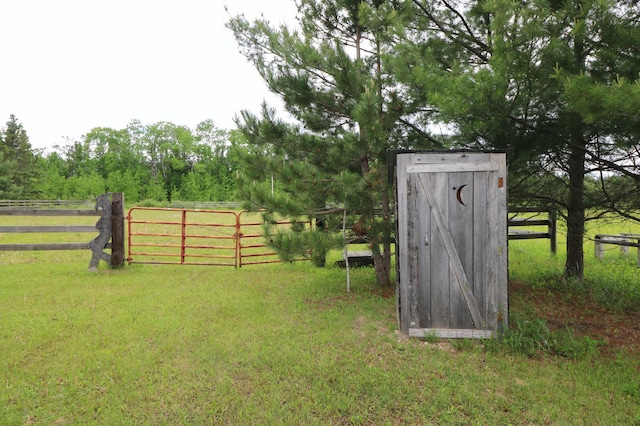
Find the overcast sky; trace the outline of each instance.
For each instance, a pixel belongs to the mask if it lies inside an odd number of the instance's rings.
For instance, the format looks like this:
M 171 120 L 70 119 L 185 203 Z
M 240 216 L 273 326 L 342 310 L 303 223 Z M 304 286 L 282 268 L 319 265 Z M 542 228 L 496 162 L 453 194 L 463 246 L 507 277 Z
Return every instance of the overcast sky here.
M 293 0 L 48 0 L 0 0 L 0 126 L 4 127 L 12 113 L 24 125 L 33 148 L 44 148 L 66 143 L 66 138 L 78 139 L 94 127 L 124 128 L 131 119 L 140 119 L 144 125 L 164 121 L 191 127 L 206 119 L 212 119 L 218 128 L 229 129 L 234 127 L 233 118 L 242 108 L 257 112 L 263 99 L 275 103 L 257 72 L 239 53 L 231 32 L 223 25 L 229 18 L 224 6 L 233 14 L 242 12 L 251 19 L 262 14 L 273 22 L 293 22 L 295 7 Z

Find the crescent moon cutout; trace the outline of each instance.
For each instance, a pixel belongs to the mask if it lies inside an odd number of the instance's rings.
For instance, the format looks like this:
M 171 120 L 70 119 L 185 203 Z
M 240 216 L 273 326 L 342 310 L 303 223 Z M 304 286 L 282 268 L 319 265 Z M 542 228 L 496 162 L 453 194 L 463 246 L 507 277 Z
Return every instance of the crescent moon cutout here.
M 457 189 L 456 194 L 456 198 L 459 203 L 465 206 L 466 206 L 462 199 L 462 189 L 468 184 L 463 184 Z

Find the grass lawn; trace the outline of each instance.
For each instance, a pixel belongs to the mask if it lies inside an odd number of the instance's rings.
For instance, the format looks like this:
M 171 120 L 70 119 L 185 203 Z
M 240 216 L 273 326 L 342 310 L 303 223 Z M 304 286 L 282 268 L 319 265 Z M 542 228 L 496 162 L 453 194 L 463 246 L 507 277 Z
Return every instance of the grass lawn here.
M 308 263 L 257 265 L 235 269 L 226 267 L 134 265 L 113 272 L 102 265 L 98 273 L 87 272 L 89 252 L 0 253 L 0 425 L 60 425 L 345 424 L 366 425 L 437 424 L 640 424 L 640 350 L 601 342 L 590 353 L 574 359 L 542 352 L 534 357 L 502 350 L 489 350 L 486 344 L 468 341 L 427 342 L 398 335 L 393 292 L 376 286 L 372 268 L 352 269 L 350 294 L 346 292 L 345 271 L 337 268 L 316 269 Z M 603 261 L 596 262 L 588 255 L 589 285 L 560 284 L 556 278 L 564 255 L 549 256 L 547 241 L 522 241 L 510 245 L 510 275 L 518 285 L 511 290 L 511 314 L 532 322 L 554 308 L 558 317 L 565 306 L 580 307 L 583 317 L 591 312 L 627 318 L 638 313 L 618 299 L 605 307 L 595 299 L 604 295 L 594 290 L 603 279 L 610 295 L 629 298 L 639 290 L 634 256 L 626 259 L 611 250 Z

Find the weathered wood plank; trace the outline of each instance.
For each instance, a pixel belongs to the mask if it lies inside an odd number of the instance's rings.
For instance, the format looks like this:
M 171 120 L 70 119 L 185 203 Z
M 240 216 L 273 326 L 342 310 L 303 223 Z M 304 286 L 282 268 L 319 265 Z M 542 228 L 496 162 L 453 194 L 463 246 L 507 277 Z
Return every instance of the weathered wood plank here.
M 30 244 L 0 244 L 0 251 L 44 251 L 67 250 L 89 250 L 90 248 L 88 242 L 80 242 L 76 243 L 52 243 Z M 111 248 L 111 243 L 108 243 L 105 248 Z
M 419 214 L 422 210 L 422 202 L 419 197 L 416 197 L 417 189 L 414 181 L 408 181 L 408 186 L 407 215 L 406 219 L 407 223 L 407 237 L 406 242 L 409 255 L 408 265 L 409 271 L 408 277 L 409 281 L 408 292 L 409 301 L 408 310 L 408 319 L 409 327 L 415 327 L 429 320 L 422 317 L 424 303 L 429 303 L 429 296 L 424 297 L 425 289 L 425 280 L 423 270 L 426 258 L 421 236 L 421 222 Z
M 637 242 L 633 242 L 622 239 L 628 237 L 617 237 L 621 239 L 609 238 L 611 237 L 603 238 L 600 236 L 596 236 L 595 243 L 607 244 L 623 246 L 630 247 L 635 247 L 640 248 L 640 243 Z
M 548 219 L 537 219 L 517 218 L 513 218 L 508 220 L 508 225 L 512 227 L 535 226 L 547 226 L 551 223 Z
M 489 339 L 495 337 L 497 334 L 495 330 L 483 329 L 450 329 L 428 328 L 410 328 L 408 333 L 410 337 L 421 338 L 425 338 L 429 336 L 433 336 L 444 339 L 457 338 L 480 339 Z
M 619 234 L 598 234 L 594 237 L 597 239 L 604 239 L 608 238 L 619 239 L 640 239 L 640 234 L 632 234 L 623 233 Z
M 434 315 L 432 308 L 432 303 L 434 300 L 434 279 L 432 279 L 431 274 L 434 270 L 432 267 L 433 258 L 430 253 L 431 247 L 430 241 L 432 234 L 430 213 L 425 195 L 418 188 L 414 178 L 412 180 L 412 196 L 409 202 L 411 207 L 411 219 L 410 236 L 411 246 L 410 251 L 415 252 L 415 259 L 412 265 L 415 276 L 417 304 L 416 309 L 415 318 L 413 327 L 433 327 Z M 448 311 L 444 312 L 445 322 L 447 319 Z M 437 322 L 439 314 L 436 310 L 435 316 Z
M 111 240 L 112 246 L 110 262 L 110 268 L 121 268 L 124 266 L 125 258 L 125 241 L 124 208 L 124 194 L 120 192 L 112 194 L 112 210 L 112 214 L 111 218 L 112 222 L 112 231 Z
M 508 328 L 508 311 L 509 307 L 508 288 L 508 236 L 507 219 L 508 215 L 507 196 L 507 168 L 505 155 L 493 153 L 492 157 L 501 157 L 499 170 L 490 174 L 488 185 L 488 205 L 491 206 L 489 232 L 491 232 L 487 249 L 488 255 L 487 262 L 491 270 L 487 282 L 490 286 L 490 303 L 487 309 L 491 318 L 487 328 L 496 329 L 499 333 Z
M 452 286 L 452 281 L 456 279 L 451 269 L 451 257 L 444 241 L 431 198 L 435 199 L 441 215 L 448 215 L 448 209 L 447 196 L 448 180 L 445 173 L 438 174 L 426 174 L 416 175 L 417 189 L 423 201 L 423 210 L 415 219 L 419 221 L 428 215 L 431 225 L 429 235 L 429 243 L 427 247 L 428 257 L 430 261 L 429 270 L 429 275 L 426 277 L 430 292 L 430 304 L 425 315 L 431 315 L 431 321 L 422 325 L 423 327 L 436 328 L 446 328 L 451 327 L 450 320 L 452 312 L 450 301 Z M 430 188 L 430 193 L 425 192 L 422 186 L 422 179 L 431 183 Z M 458 290 L 453 288 L 454 293 Z
M 96 227 L 92 225 L 82 226 L 62 226 L 64 225 L 56 226 L 52 225 L 50 226 L 0 226 L 0 233 L 80 233 L 89 232 L 96 233 L 97 231 Z
M 101 214 L 99 211 L 83 209 L 48 210 L 26 209 L 16 209 L 6 210 L 0 209 L 0 216 L 100 216 Z
M 397 221 L 397 230 L 398 236 L 403 236 L 398 239 L 396 258 L 397 265 L 397 286 L 398 298 L 397 305 L 398 327 L 403 333 L 407 333 L 409 326 L 409 288 L 411 282 L 409 262 L 410 254 L 408 247 L 408 211 L 408 198 L 410 198 L 408 184 L 408 179 L 405 171 L 410 156 L 398 156 L 396 166 L 396 191 L 397 203 L 396 207 Z
M 640 267 L 640 235 L 636 234 L 620 234 L 616 235 L 610 234 L 597 234 L 594 240 L 594 245 L 595 257 L 598 259 L 603 259 L 605 252 L 605 244 L 615 245 L 619 246 L 623 254 L 628 254 L 628 247 L 633 247 L 638 248 L 637 261 L 637 266 Z M 629 241 L 634 239 L 636 242 Z
M 532 231 L 509 231 L 508 239 L 513 240 L 537 239 L 544 238 L 550 238 L 552 234 L 548 233 L 543 233 Z
M 509 213 L 538 213 L 548 211 L 540 207 L 534 206 L 529 206 L 525 207 L 513 207 L 509 209 Z
M 347 258 L 348 257 L 349 259 L 353 258 L 357 258 L 372 257 L 372 251 L 370 250 L 363 250 L 361 251 L 348 251 L 344 253 L 343 254 L 343 258 Z
M 454 245 L 445 220 L 435 197 L 435 193 L 429 182 L 424 179 L 419 175 L 419 181 L 423 190 L 426 194 L 431 207 L 433 217 L 438 228 L 440 236 L 442 237 L 448 256 L 449 255 L 451 267 L 455 275 L 456 280 L 467 304 L 467 306 L 471 314 L 474 324 L 478 328 L 482 326 L 482 319 L 477 304 L 469 287 L 469 283 Z
M 508 239 L 513 240 L 533 239 L 542 238 L 550 240 L 550 252 L 555 255 L 557 251 L 557 235 L 556 212 L 552 209 L 546 209 L 538 207 L 515 207 L 508 210 L 508 213 L 537 213 L 535 217 L 523 217 L 511 216 L 508 220 L 508 226 L 511 228 L 515 227 L 534 226 L 547 226 L 546 232 L 536 231 L 521 231 L 510 229 Z M 538 219 L 537 216 L 543 213 L 547 215 L 547 219 Z M 521 234 L 528 234 L 530 235 L 521 236 Z
M 59 243 L 37 244 L 0 244 L 0 251 L 37 251 L 60 250 L 74 250 L 89 249 L 89 242 L 81 242 L 77 243 Z
M 475 214 L 480 213 L 480 209 L 476 209 L 474 197 L 474 175 L 487 172 L 462 172 L 460 173 L 447 173 L 448 185 L 446 189 L 448 208 L 448 213 L 445 217 L 448 221 L 447 227 L 451 235 L 453 244 L 468 282 L 469 289 L 478 307 L 478 311 L 482 317 L 480 306 L 474 292 L 473 255 L 473 233 L 475 218 Z M 455 329 L 470 328 L 472 318 L 463 295 L 452 277 L 450 295 L 451 310 L 449 327 Z M 476 328 L 483 328 L 482 323 L 476 324 Z
M 447 163 L 439 164 L 435 163 L 431 164 L 417 164 L 407 167 L 407 173 L 450 173 L 484 171 L 498 170 L 498 164 L 491 162 L 472 162 L 470 163 Z
M 37 208 L 41 209 L 46 208 L 52 209 L 50 208 L 68 207 L 72 206 L 74 207 L 85 206 L 93 207 L 93 201 L 89 200 L 0 200 L 0 209 L 30 208 Z
M 473 225 L 472 236 L 473 258 L 471 268 L 469 275 L 473 277 L 472 290 L 482 316 L 483 328 L 488 328 L 487 324 L 490 318 L 490 312 L 491 299 L 496 296 L 488 284 L 488 275 L 489 271 L 488 258 L 488 251 L 487 247 L 491 240 L 492 232 L 490 219 L 492 210 L 488 203 L 487 187 L 490 181 L 489 177 L 490 173 L 484 172 L 478 172 L 473 174 L 474 184 Z

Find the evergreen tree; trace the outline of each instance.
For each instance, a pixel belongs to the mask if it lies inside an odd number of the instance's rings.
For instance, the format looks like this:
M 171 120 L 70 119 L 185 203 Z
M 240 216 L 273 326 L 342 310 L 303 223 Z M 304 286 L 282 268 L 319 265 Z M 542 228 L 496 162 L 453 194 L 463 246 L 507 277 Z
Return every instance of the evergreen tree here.
M 290 124 L 276 117 L 274 112 L 264 104 L 260 118 L 244 111 L 238 123 L 245 139 L 235 144 L 233 154 L 241 164 L 238 183 L 239 193 L 252 207 L 261 208 L 287 216 L 307 215 L 321 220 L 323 210 L 332 206 L 345 207 L 354 222 L 362 224 L 371 243 L 378 282 L 390 284 L 390 247 L 392 224 L 389 187 L 385 162 L 387 150 L 405 146 L 412 140 L 415 147 L 434 146 L 431 139 L 412 139 L 418 126 L 406 119 L 411 109 L 405 106 L 397 92 L 393 75 L 385 74 L 380 51 L 389 43 L 387 28 L 395 23 L 396 13 L 387 1 L 333 0 L 299 0 L 298 28 L 276 27 L 261 19 L 249 23 L 242 15 L 229 20 L 228 27 L 233 31 L 241 51 L 256 67 L 272 92 L 280 94 L 288 112 L 299 124 Z M 301 235 L 306 241 L 322 240 Z M 305 245 L 290 243 L 291 248 Z
M 37 157 L 32 148 L 27 135 L 26 131 L 16 117 L 12 113 L 4 129 L 0 133 L 0 150 L 5 160 L 15 163 L 15 168 L 12 174 L 12 185 L 15 190 L 11 192 L 18 198 L 37 198 L 39 194 L 37 190 L 37 181 L 41 174 L 38 166 Z
M 8 161 L 4 160 L 4 153 L 0 150 L 0 199 L 14 199 L 19 198 L 20 189 L 14 182 L 14 175 L 16 168 L 16 163 L 12 161 Z
M 430 119 L 452 128 L 457 146 L 469 148 L 497 148 L 510 150 L 510 196 L 551 203 L 567 214 L 567 249 L 566 276 L 582 278 L 584 269 L 583 248 L 586 215 L 593 207 L 602 215 L 604 194 L 595 186 L 585 185 L 587 176 L 594 172 L 605 173 L 620 166 L 619 148 L 637 147 L 637 139 L 627 138 L 629 123 L 610 121 L 606 123 L 586 120 L 568 97 L 567 85 L 585 79 L 596 88 L 613 83 L 617 75 L 637 77 L 639 71 L 637 9 L 635 4 L 595 0 L 579 0 L 567 2 L 536 0 L 524 4 L 506 0 L 462 2 L 412 0 L 403 2 L 412 22 L 397 33 L 404 41 L 395 46 L 390 60 L 399 79 L 406 84 L 409 96 L 423 105 Z M 615 207 L 607 202 L 606 210 Z

